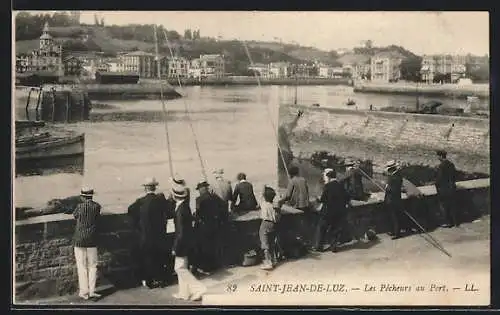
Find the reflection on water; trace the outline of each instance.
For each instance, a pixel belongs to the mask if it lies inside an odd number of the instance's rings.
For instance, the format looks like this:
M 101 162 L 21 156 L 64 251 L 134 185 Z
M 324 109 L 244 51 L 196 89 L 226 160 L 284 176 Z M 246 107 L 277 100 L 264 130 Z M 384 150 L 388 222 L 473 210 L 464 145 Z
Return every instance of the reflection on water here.
M 155 176 L 160 183 L 160 191 L 168 190 L 168 154 L 166 144 L 165 125 L 162 118 L 161 101 L 145 100 L 144 101 L 108 102 L 117 108 L 93 111 L 92 118 L 103 122 L 84 122 L 67 126 L 86 135 L 85 175 L 81 178 L 62 176 L 51 176 L 16 179 L 16 205 L 21 206 L 45 203 L 49 199 L 76 194 L 82 183 L 94 186 L 97 193 L 96 200 L 102 203 L 105 211 L 125 211 L 127 205 L 144 192 L 141 185 L 145 177 Z M 227 98 L 239 93 L 242 98 L 250 100 L 257 99 L 254 95 L 259 90 L 252 88 L 243 88 L 239 90 L 219 88 L 184 89 L 187 96 L 185 100 L 179 99 L 166 102 L 168 113 L 168 129 L 170 137 L 174 170 L 186 179 L 193 193 L 196 183 L 202 179 L 202 172 L 200 162 L 197 156 L 193 135 L 185 115 L 185 105 L 188 105 L 192 113 L 191 117 L 206 170 L 210 179 L 214 168 L 224 168 L 227 178 L 235 182 L 235 177 L 238 172 L 245 172 L 259 194 L 264 184 L 276 185 L 276 161 L 274 132 L 267 116 L 266 103 L 257 101 L 227 103 Z M 273 120 L 277 122 L 277 108 L 270 111 L 274 114 Z M 102 117 L 114 117 L 118 120 L 103 121 Z M 45 186 L 49 181 L 58 185 Z
M 197 181 L 202 179 L 201 166 L 197 156 L 192 133 L 185 115 L 185 104 L 189 106 L 202 157 L 209 176 L 214 168 L 224 168 L 227 178 L 234 183 L 237 172 L 245 172 L 259 195 L 264 184 L 277 185 L 277 163 L 275 134 L 272 128 L 267 112 L 271 112 L 273 124 L 277 125 L 279 104 L 293 103 L 296 87 L 276 86 L 247 86 L 231 87 L 187 87 L 180 91 L 186 98 L 167 101 L 168 117 L 168 129 L 170 136 L 174 169 L 186 179 L 193 192 Z M 142 193 L 141 184 L 145 177 L 156 176 L 160 183 L 160 190 L 164 191 L 168 189 L 167 181 L 169 177 L 165 129 L 161 101 L 157 100 L 103 102 L 113 106 L 99 106 L 92 113 L 93 121 L 67 125 L 68 127 L 86 134 L 85 176 L 65 174 L 16 178 L 16 206 L 34 206 L 43 204 L 50 199 L 70 196 L 78 192 L 82 184 L 93 185 L 97 193 L 95 198 L 104 205 L 104 211 L 125 211 L 127 205 Z M 415 103 L 415 97 L 395 95 L 354 94 L 351 87 L 335 86 L 300 86 L 297 91 L 299 104 L 309 104 L 318 103 L 322 106 L 347 107 L 343 104 L 349 98 L 356 100 L 358 108 L 368 108 L 371 103 L 376 107 Z M 19 102 L 16 108 L 16 118 L 23 120 L 25 103 Z M 446 104 L 465 102 L 461 100 L 441 99 Z

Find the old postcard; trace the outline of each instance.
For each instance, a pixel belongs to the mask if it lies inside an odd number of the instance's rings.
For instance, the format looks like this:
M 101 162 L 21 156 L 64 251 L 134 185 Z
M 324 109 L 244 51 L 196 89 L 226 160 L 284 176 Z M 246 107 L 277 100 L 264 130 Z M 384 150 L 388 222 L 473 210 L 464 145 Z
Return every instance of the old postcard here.
M 13 11 L 13 124 L 14 210 L 13 234 L 14 305 L 100 305 L 222 306 L 236 305 L 273 306 L 486 306 L 490 304 L 490 247 L 489 18 L 487 12 L 212 12 L 57 11 Z

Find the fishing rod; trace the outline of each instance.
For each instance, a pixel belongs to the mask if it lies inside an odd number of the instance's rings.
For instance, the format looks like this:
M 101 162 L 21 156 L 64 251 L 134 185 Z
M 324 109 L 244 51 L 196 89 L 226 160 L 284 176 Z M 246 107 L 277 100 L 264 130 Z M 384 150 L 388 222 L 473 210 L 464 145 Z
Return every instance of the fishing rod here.
M 190 114 L 187 102 L 185 98 L 185 94 L 181 93 L 185 109 L 185 115 L 189 124 L 193 138 L 195 147 L 197 153 L 201 168 L 202 175 L 204 180 L 208 181 L 205 165 L 202 157 L 197 135 L 194 128 L 192 120 Z M 168 49 L 173 62 L 175 62 L 175 57 L 170 45 L 167 34 L 165 29 L 163 29 L 163 32 Z M 177 81 L 182 92 L 183 89 L 181 81 L 179 72 L 176 71 Z
M 426 239 L 430 244 L 436 247 L 436 246 L 449 257 L 453 256 L 443 247 L 439 241 L 438 241 L 427 232 L 418 222 L 414 217 L 405 210 L 403 208 L 403 212 L 421 229 L 423 233 L 424 233 L 435 243 L 430 242 Z M 368 179 L 379 188 L 386 193 L 386 189 L 380 185 L 371 177 L 359 167 L 357 169 Z
M 277 129 L 272 119 L 270 111 L 268 101 L 266 104 L 267 116 L 272 127 L 277 141 L 277 144 L 281 160 L 282 160 L 284 167 L 288 180 L 289 181 L 291 180 L 291 176 L 290 176 L 286 161 L 283 154 L 283 151 L 279 142 L 279 138 Z M 246 54 L 252 66 L 254 65 L 254 63 L 251 57 L 251 55 L 247 45 L 245 41 L 242 41 L 243 46 Z M 254 70 L 254 76 L 256 79 L 259 89 L 262 94 L 262 88 L 260 80 L 258 74 Z
M 162 106 L 162 110 L 164 122 L 166 137 L 166 142 L 168 153 L 168 157 L 170 176 L 174 178 L 174 173 L 172 156 L 170 138 L 169 132 L 168 123 L 167 109 L 165 104 L 163 92 L 163 88 L 161 74 L 161 61 L 159 55 L 159 45 L 158 41 L 157 28 L 155 24 L 154 30 L 155 44 L 155 50 L 157 62 L 157 66 L 158 78 L 160 82 L 160 95 Z

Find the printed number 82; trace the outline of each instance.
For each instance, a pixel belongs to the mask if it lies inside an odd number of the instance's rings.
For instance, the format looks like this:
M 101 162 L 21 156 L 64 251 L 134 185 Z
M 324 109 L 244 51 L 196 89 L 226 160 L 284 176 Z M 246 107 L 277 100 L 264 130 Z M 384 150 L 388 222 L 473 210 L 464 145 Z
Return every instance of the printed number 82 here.
M 228 284 L 226 289 L 228 293 L 229 292 L 236 292 L 237 288 L 237 285 L 235 284 Z

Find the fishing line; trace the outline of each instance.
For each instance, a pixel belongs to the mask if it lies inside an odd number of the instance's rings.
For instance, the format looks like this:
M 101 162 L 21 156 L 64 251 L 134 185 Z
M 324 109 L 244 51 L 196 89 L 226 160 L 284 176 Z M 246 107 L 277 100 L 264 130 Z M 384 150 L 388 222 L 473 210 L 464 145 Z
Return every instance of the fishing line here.
M 276 126 L 275 125 L 272 119 L 268 104 L 266 102 L 266 105 L 267 115 L 272 126 L 274 131 L 277 142 L 278 149 L 287 175 L 288 180 L 291 180 L 290 174 L 289 174 L 285 159 L 283 154 L 282 149 L 279 143 L 279 139 Z M 251 64 L 253 66 L 254 64 L 247 46 L 245 42 L 246 41 L 242 41 L 243 46 Z M 260 91 L 262 91 L 262 88 L 259 77 L 256 71 L 253 71 L 255 77 L 257 81 L 259 88 Z
M 181 92 L 185 109 L 185 114 L 189 124 L 193 136 L 194 142 L 197 152 L 201 167 L 202 174 L 205 181 L 209 180 L 208 179 L 206 173 L 205 166 L 202 158 L 200 149 L 196 134 L 190 115 L 187 103 L 185 99 L 185 95 Z M 172 50 L 169 43 L 166 31 L 164 29 L 163 31 L 167 46 L 169 50 L 172 60 L 175 61 L 175 58 Z M 183 89 L 180 78 L 180 74 L 176 71 L 178 84 L 179 84 L 179 88 L 183 91 Z
M 163 95 L 163 85 L 161 79 L 161 64 L 159 56 L 159 48 L 157 32 L 157 26 L 154 27 L 155 45 L 156 56 L 157 62 L 157 66 L 158 78 L 160 81 L 160 94 L 162 105 L 162 109 L 164 121 L 166 135 L 167 149 L 168 153 L 168 157 L 170 176 L 173 177 L 174 175 L 173 165 L 171 151 L 171 147 L 169 133 L 167 118 L 167 111 Z

